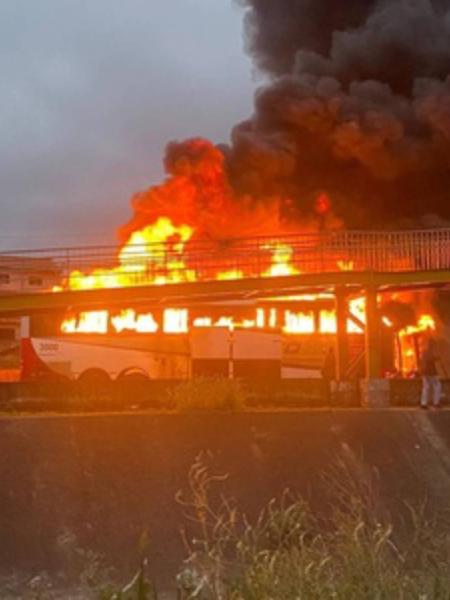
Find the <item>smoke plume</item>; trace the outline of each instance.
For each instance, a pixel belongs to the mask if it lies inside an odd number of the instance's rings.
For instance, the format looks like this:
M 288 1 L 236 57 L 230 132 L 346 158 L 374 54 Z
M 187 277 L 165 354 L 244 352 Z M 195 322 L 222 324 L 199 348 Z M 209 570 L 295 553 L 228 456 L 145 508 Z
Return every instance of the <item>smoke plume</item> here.
M 246 48 L 269 81 L 256 92 L 253 116 L 233 128 L 230 144 L 217 147 L 205 140 L 195 139 L 168 144 L 165 161 L 167 180 L 133 197 L 133 219 L 119 232 L 123 241 L 164 214 L 176 224 L 189 224 L 195 231 L 195 238 L 219 239 L 344 226 L 351 228 L 438 226 L 450 221 L 450 0 L 239 0 L 244 10 Z
M 232 184 L 239 194 L 249 194 L 256 198 L 275 196 L 292 198 L 297 215 L 311 214 L 318 196 L 324 192 L 328 194 L 337 213 L 349 227 L 371 227 L 383 225 L 438 224 L 450 217 L 450 0 L 349 0 L 344 3 L 331 0 L 240 0 L 245 8 L 246 45 L 257 67 L 270 76 L 270 82 L 256 93 L 254 115 L 233 129 L 231 146 L 225 151 Z
M 176 225 L 188 224 L 194 228 L 194 239 L 212 240 L 219 241 L 234 238 L 288 233 L 297 227 L 295 220 L 290 222 L 283 216 L 291 203 L 282 193 L 274 194 L 267 191 L 256 197 L 247 193 L 238 191 L 231 185 L 225 165 L 224 153 L 210 142 L 202 139 L 191 139 L 184 142 L 173 142 L 167 145 L 165 160 L 166 179 L 161 185 L 152 187 L 135 195 L 132 200 L 133 218 L 118 232 L 122 241 L 128 240 L 133 232 L 142 229 L 158 220 L 162 216 L 168 217 Z M 333 219 L 330 207 L 322 202 L 316 211 L 301 223 L 304 231 L 317 229 L 317 223 L 321 222 L 330 227 L 338 225 Z

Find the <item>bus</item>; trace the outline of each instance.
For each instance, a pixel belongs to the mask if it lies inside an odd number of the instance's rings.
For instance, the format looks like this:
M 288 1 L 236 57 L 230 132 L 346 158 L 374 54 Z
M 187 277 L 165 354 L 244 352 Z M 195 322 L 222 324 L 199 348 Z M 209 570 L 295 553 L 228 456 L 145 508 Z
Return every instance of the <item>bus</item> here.
M 325 352 L 335 344 L 335 334 L 320 315 L 329 315 L 333 304 L 321 302 L 307 302 L 300 310 L 298 303 L 289 307 L 270 304 L 260 306 L 235 304 L 196 307 L 188 309 L 162 308 L 151 311 L 125 310 L 84 312 L 60 315 L 38 315 L 22 319 L 21 344 L 21 381 L 48 381 L 55 379 L 104 382 L 138 378 L 153 380 L 184 380 L 196 377 L 260 378 L 277 379 L 320 379 Z M 353 377 L 364 376 L 364 331 L 352 330 L 349 334 L 349 362 Z M 384 344 L 383 363 L 387 370 L 392 366 L 394 346 L 392 335 L 388 335 Z

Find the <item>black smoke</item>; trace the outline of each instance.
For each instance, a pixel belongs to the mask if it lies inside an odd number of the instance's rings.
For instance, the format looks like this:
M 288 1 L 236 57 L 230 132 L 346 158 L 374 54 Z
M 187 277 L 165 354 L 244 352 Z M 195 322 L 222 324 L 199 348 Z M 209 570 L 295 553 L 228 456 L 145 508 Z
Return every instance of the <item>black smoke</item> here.
M 259 68 L 277 76 L 289 73 L 293 70 L 297 53 L 301 48 L 324 54 L 330 54 L 333 32 L 361 25 L 370 13 L 375 4 L 375 0 L 346 0 L 344 11 L 341 2 L 331 2 L 327 0 L 244 0 L 240 3 L 249 9 L 246 14 L 245 23 L 247 47 Z
M 235 127 L 227 157 L 232 181 L 239 191 L 256 195 L 279 194 L 293 198 L 297 212 L 307 214 L 312 210 L 317 196 L 324 192 L 329 194 L 336 212 L 350 227 L 437 225 L 450 218 L 450 0 L 348 0 L 240 0 L 245 8 L 246 45 L 255 63 L 269 78 L 269 82 L 256 93 L 254 116 Z

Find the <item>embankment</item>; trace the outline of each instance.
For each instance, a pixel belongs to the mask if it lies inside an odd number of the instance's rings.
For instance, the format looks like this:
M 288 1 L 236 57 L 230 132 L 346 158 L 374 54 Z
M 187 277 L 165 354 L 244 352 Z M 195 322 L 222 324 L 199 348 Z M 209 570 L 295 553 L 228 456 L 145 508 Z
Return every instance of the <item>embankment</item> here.
M 188 469 L 201 451 L 210 452 L 214 472 L 230 474 L 224 490 L 236 499 L 243 510 L 254 515 L 264 503 L 287 488 L 306 495 L 326 510 L 326 485 L 322 477 L 336 456 L 343 456 L 359 478 L 363 472 L 375 472 L 380 495 L 384 502 L 402 511 L 403 501 L 416 502 L 426 498 L 431 510 L 446 508 L 450 497 L 450 411 L 422 413 L 417 410 L 394 409 L 383 411 L 347 410 L 184 415 L 137 414 L 1 418 L 0 426 L 0 568 L 24 570 L 31 574 L 43 569 L 53 572 L 64 567 L 64 535 L 76 539 L 76 544 L 105 554 L 107 561 L 130 573 L 138 561 L 138 541 L 143 531 L 147 529 L 150 542 L 151 570 L 163 584 L 168 582 L 178 567 L 184 553 L 179 531 L 185 519 L 175 499 L 176 491 L 186 487 Z

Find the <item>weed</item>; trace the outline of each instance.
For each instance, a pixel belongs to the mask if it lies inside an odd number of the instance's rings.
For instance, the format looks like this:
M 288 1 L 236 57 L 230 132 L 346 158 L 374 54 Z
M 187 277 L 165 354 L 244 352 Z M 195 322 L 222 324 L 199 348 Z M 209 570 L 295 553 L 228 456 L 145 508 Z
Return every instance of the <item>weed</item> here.
M 224 478 L 211 475 L 203 457 L 199 458 L 190 470 L 188 491 L 179 497 L 194 530 L 185 536 L 188 552 L 185 568 L 179 579 L 180 597 L 192 600 L 306 600 L 313 599 L 353 600 L 367 599 L 442 600 L 450 598 L 450 575 L 448 569 L 450 557 L 450 536 L 447 524 L 427 521 L 422 510 L 405 508 L 408 536 L 399 535 L 391 515 L 377 509 L 376 495 L 369 473 L 352 469 L 356 475 L 352 477 L 347 458 L 336 462 L 326 480 L 335 488 L 335 501 L 326 518 L 317 517 L 307 502 L 286 492 L 279 500 L 272 500 L 261 512 L 258 518 L 251 522 L 229 501 L 214 493 L 214 489 Z
M 200 378 L 184 382 L 177 386 L 168 390 L 168 405 L 180 412 L 224 411 L 235 411 L 240 410 L 245 406 L 246 400 L 246 394 L 240 382 L 236 380 L 232 380 L 221 378 Z

